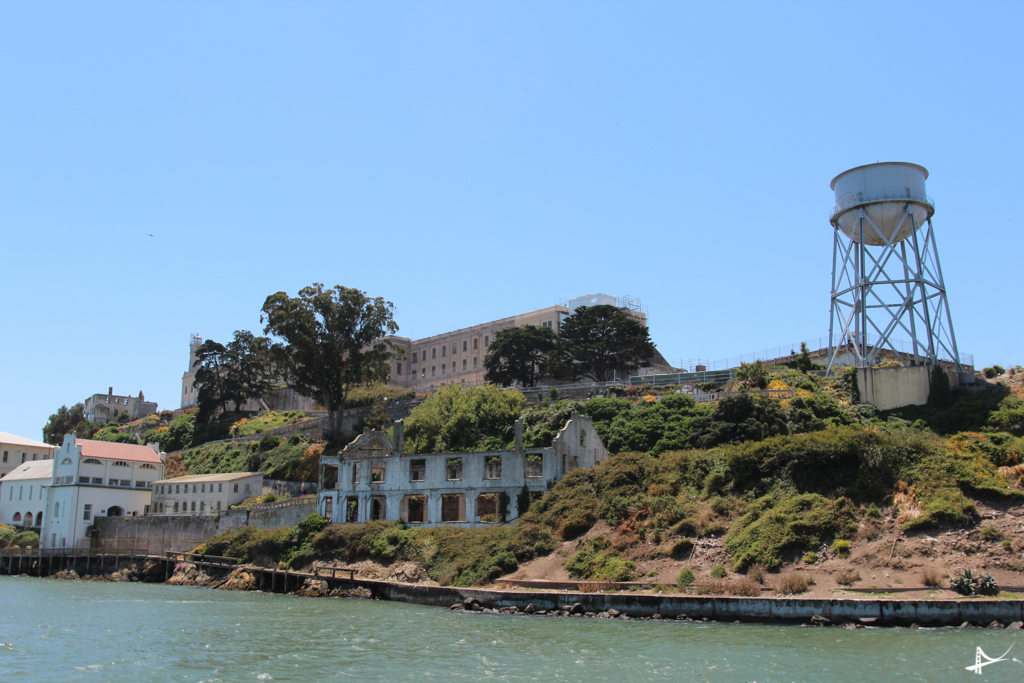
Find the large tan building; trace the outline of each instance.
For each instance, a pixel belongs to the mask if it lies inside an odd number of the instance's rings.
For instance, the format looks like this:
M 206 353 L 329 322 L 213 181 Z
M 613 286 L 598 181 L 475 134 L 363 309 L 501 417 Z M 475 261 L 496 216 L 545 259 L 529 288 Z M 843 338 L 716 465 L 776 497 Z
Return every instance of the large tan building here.
M 4 432 L 0 432 L 0 477 L 4 476 L 15 469 L 20 465 L 27 462 L 52 459 L 57 447 L 46 443 L 29 439 Z
M 405 351 L 405 360 L 391 362 L 389 385 L 424 391 L 432 391 L 447 384 L 480 385 L 485 383 L 483 361 L 496 332 L 505 328 L 532 325 L 552 328 L 558 334 L 562 321 L 580 307 L 598 305 L 614 305 L 625 309 L 646 325 L 647 321 L 646 309 L 639 300 L 628 296 L 618 298 L 604 294 L 589 294 L 552 306 L 437 335 L 415 340 L 403 337 L 387 337 Z

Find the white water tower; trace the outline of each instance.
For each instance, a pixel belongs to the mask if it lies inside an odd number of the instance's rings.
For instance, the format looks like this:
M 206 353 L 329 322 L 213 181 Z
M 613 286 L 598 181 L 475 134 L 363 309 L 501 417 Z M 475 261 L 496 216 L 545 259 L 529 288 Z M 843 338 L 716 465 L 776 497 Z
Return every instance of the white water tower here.
M 931 219 L 936 209 L 924 190 L 929 171 L 916 163 L 885 162 L 856 167 L 836 176 L 831 182 L 836 204 L 829 218 L 834 230 L 829 362 L 829 371 L 835 364 L 870 367 L 880 362 L 889 350 L 898 358 L 916 364 L 935 364 L 941 360 L 954 362 L 959 370 L 959 358 Z

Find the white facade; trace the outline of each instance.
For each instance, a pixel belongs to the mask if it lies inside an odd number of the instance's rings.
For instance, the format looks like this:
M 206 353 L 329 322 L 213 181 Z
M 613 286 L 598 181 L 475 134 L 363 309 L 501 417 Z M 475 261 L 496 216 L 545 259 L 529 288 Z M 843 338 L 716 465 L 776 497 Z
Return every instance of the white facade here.
M 63 446 L 54 454 L 52 479 L 47 491 L 43 527 L 39 537 L 43 548 L 89 547 L 88 532 L 96 516 L 137 516 L 145 514 L 149 509 L 152 483 L 162 478 L 165 456 L 159 452 L 156 444 L 144 446 L 78 439 L 73 434 L 65 435 Z
M 51 484 L 53 460 L 38 460 L 26 462 L 4 476 L 0 481 L 0 524 L 4 524 L 28 529 L 41 527 L 43 514 L 46 503 L 46 488 Z
M 52 445 L 3 432 L 0 432 L 0 477 L 4 476 L 22 464 L 27 462 L 51 459 L 56 448 Z
M 153 482 L 153 494 L 149 514 L 161 515 L 215 516 L 250 497 L 262 494 L 263 482 L 263 474 L 259 472 L 232 473 L 191 475 Z

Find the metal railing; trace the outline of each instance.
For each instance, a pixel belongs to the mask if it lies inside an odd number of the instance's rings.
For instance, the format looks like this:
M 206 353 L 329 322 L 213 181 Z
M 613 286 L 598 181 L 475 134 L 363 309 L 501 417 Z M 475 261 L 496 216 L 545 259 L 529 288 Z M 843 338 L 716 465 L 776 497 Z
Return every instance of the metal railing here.
M 934 201 L 924 193 L 908 189 L 902 194 L 895 194 L 884 192 L 874 193 L 867 195 L 863 192 L 852 193 L 838 200 L 828 216 L 830 221 L 838 214 L 858 205 L 893 200 L 909 200 L 924 203 L 934 208 Z

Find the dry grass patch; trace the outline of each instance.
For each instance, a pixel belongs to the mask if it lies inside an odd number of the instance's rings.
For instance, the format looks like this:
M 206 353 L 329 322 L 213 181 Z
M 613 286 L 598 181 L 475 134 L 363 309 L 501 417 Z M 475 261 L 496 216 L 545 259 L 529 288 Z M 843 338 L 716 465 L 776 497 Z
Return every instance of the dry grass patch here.
M 805 575 L 793 572 L 780 576 L 778 582 L 776 589 L 778 593 L 787 595 L 804 593 L 812 583 L 811 579 Z
M 738 581 L 734 582 L 728 586 L 728 592 L 732 595 L 750 597 L 759 596 L 761 592 L 761 585 L 757 582 L 749 578 L 745 578 Z
M 843 586 L 850 586 L 854 583 L 861 580 L 861 577 L 858 570 L 842 570 L 835 575 L 836 583 Z
M 923 585 L 936 588 L 941 587 L 945 574 L 937 569 L 931 568 L 922 569 L 921 578 Z

